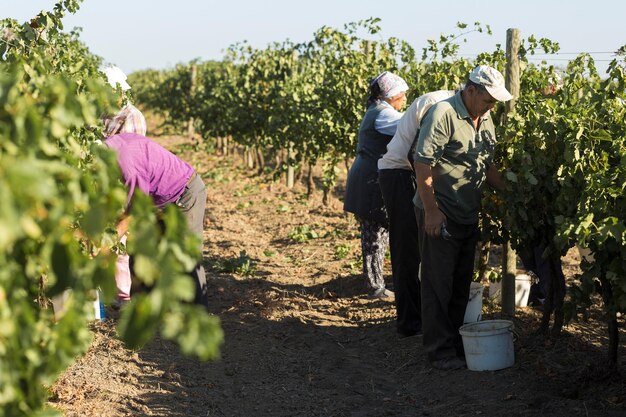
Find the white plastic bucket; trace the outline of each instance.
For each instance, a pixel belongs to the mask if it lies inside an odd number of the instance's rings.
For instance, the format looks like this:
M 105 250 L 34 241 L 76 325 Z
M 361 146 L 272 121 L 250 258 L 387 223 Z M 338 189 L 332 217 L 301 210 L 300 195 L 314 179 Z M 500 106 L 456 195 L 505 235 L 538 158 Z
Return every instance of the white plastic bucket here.
M 459 332 L 462 337 L 463 344 L 467 366 L 469 370 L 478 371 L 490 371 L 503 369 L 514 365 L 513 322 L 506 320 L 487 320 L 478 322 L 466 324 L 460 327 Z
M 526 274 L 520 274 L 515 277 L 515 303 L 516 307 L 525 307 L 528 305 L 528 301 L 532 282 L 532 277 Z
M 92 302 L 94 311 L 94 318 L 97 320 L 103 320 L 107 317 L 106 316 L 105 310 L 102 298 L 101 290 L 97 289 L 99 290 L 95 290 L 95 297 L 96 299 Z
M 104 320 L 106 317 L 105 307 L 104 307 L 102 294 L 100 290 L 93 290 L 90 294 L 89 298 L 93 309 L 93 317 L 90 313 L 88 316 L 89 319 Z M 72 293 L 72 289 L 66 289 L 64 292 L 52 298 L 53 310 L 56 321 L 60 320 L 65 313 L 68 301 Z
M 470 323 L 480 321 L 482 317 L 482 304 L 483 284 L 476 282 L 472 282 L 470 286 L 470 290 L 468 303 L 466 309 L 464 319 L 464 323 Z
M 520 274 L 515 277 L 515 307 L 527 307 L 531 286 L 533 280 L 531 276 L 526 274 Z M 500 303 L 502 299 L 501 286 L 501 282 L 489 282 L 489 298 L 495 302 Z

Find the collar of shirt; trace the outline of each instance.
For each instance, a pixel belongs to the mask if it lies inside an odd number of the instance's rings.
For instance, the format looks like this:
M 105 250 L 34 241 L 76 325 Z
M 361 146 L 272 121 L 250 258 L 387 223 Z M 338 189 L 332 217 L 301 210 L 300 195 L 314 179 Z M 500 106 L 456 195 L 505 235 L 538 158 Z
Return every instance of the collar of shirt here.
M 383 100 L 377 100 L 377 104 L 389 108 L 393 110 L 395 110 L 387 101 Z
M 460 119 L 472 119 L 462 99 L 461 92 L 462 91 L 458 91 L 453 97 L 451 102 L 453 106 L 457 113 L 457 117 Z M 487 111 L 481 118 L 483 121 L 489 119 L 490 115 L 490 111 Z

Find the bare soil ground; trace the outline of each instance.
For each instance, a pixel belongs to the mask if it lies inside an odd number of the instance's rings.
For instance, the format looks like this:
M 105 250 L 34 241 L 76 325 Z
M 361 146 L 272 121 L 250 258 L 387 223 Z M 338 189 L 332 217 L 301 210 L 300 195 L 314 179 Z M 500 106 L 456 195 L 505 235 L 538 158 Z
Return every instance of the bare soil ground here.
M 302 185 L 290 190 L 250 171 L 237 156 L 222 156 L 196 151 L 175 138 L 158 139 L 196 167 L 208 187 L 204 256 L 209 271 L 210 311 L 219 317 L 226 335 L 220 360 L 206 363 L 182 355 L 176 346 L 158 337 L 141 351 L 127 350 L 115 336 L 115 312 L 109 308 L 110 319 L 93 324 L 94 340 L 89 352 L 63 374 L 52 388 L 51 405 L 62 409 L 66 416 L 164 416 L 197 417 L 220 416 L 549 416 L 626 416 L 626 381 L 624 364 L 619 372 L 608 372 L 605 364 L 607 340 L 605 324 L 598 309 L 589 321 L 566 324 L 563 335 L 556 341 L 535 336 L 541 312 L 530 308 L 519 308 L 514 318 L 504 316 L 485 297 L 483 318 L 511 318 L 516 326 L 515 366 L 496 372 L 438 371 L 428 366 L 419 337 L 399 339 L 395 333 L 394 302 L 368 299 L 359 264 L 360 247 L 357 224 L 341 210 L 341 187 L 329 207 L 322 206 L 320 191 L 307 200 Z M 577 270 L 578 254 L 572 250 L 564 260 L 565 273 L 571 281 Z M 238 267 L 238 273 L 222 272 L 225 264 Z M 624 345 L 619 352 L 623 363 L 626 356 Z

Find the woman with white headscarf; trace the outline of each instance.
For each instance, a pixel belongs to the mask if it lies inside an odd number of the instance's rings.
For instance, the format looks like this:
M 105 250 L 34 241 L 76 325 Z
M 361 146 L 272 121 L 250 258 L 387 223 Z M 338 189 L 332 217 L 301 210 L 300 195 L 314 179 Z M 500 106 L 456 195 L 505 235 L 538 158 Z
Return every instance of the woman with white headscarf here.
M 348 174 L 344 204 L 344 210 L 355 214 L 360 223 L 363 264 L 363 272 L 371 289 L 370 296 L 378 298 L 392 297 L 394 293 L 386 288 L 383 273 L 384 258 L 389 238 L 386 213 L 378 180 L 377 160 L 386 152 L 386 147 L 395 133 L 398 122 L 402 115 L 399 111 L 406 103 L 406 93 L 409 87 L 402 78 L 392 73 L 385 71 L 370 82 L 370 96 L 367 103 L 368 107 L 360 126 L 355 160 Z

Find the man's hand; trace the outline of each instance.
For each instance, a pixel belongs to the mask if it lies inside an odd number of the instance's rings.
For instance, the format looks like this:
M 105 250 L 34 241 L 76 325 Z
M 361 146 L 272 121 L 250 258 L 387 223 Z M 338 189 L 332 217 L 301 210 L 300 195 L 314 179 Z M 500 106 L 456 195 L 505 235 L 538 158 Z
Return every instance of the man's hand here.
M 438 208 L 431 211 L 425 212 L 425 231 L 430 237 L 435 238 L 439 238 L 441 233 L 441 228 L 444 223 L 446 223 L 447 218 Z
M 436 238 L 440 237 L 442 224 L 446 223 L 446 216 L 442 213 L 437 204 L 433 188 L 432 169 L 429 165 L 418 162 L 414 162 L 414 167 L 416 174 L 416 179 L 417 189 L 424 208 L 425 218 L 425 232 L 431 237 Z

